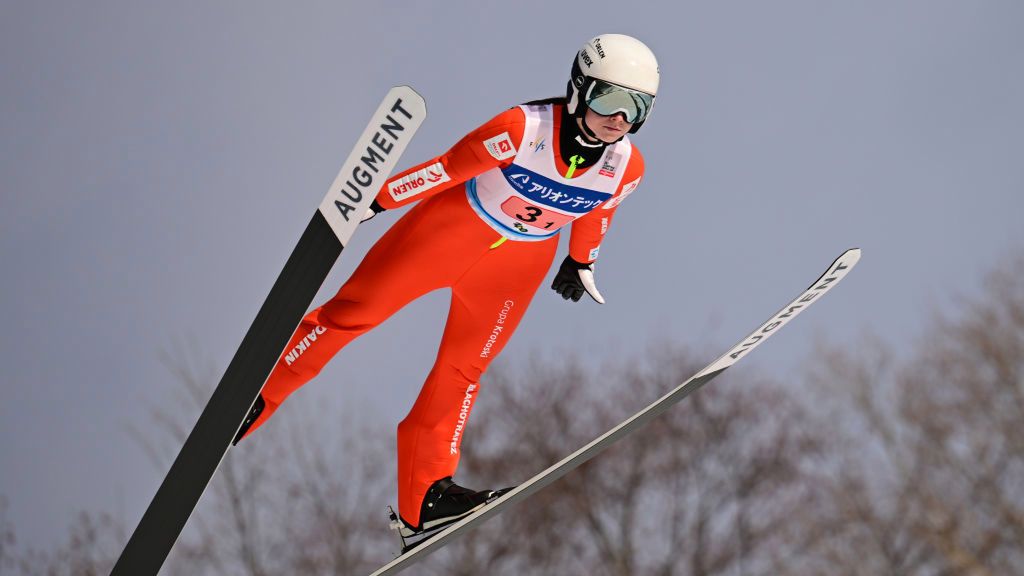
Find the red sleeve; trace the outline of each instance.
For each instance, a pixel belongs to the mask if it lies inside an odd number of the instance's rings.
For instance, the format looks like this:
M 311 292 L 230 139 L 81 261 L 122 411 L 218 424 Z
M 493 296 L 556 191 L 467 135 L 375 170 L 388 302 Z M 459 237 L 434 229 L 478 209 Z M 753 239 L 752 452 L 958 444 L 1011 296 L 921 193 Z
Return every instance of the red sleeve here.
M 591 263 L 596 260 L 602 240 L 610 226 L 613 217 L 620 203 L 630 194 L 636 190 L 644 173 L 644 160 L 638 149 L 634 145 L 619 188 L 613 196 L 601 206 L 573 221 L 569 246 L 569 256 L 580 263 Z
M 383 185 L 376 198 L 377 202 L 386 209 L 393 209 L 428 197 L 458 185 L 490 169 L 510 165 L 521 143 L 525 128 L 525 115 L 520 107 L 514 107 L 496 116 L 464 137 L 449 150 L 440 156 L 408 169 L 392 177 Z

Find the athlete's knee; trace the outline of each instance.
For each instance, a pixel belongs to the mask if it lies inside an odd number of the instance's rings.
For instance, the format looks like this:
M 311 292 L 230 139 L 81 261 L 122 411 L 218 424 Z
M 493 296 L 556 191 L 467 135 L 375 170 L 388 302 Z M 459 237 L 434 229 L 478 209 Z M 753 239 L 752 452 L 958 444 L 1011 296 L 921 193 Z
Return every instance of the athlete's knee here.
M 302 362 L 297 359 L 292 359 L 287 355 L 281 359 L 280 364 L 281 369 L 286 370 L 291 377 L 304 383 L 317 376 L 321 371 L 323 366 L 317 365 L 312 362 Z
M 454 363 L 449 365 L 452 377 L 467 386 L 473 386 L 479 389 L 479 383 L 483 375 L 484 369 L 475 365 L 469 364 Z
M 325 335 L 329 329 L 321 325 L 317 325 L 301 338 L 293 342 L 293 346 L 284 352 L 278 362 L 277 369 L 271 376 L 270 382 L 276 385 L 279 381 L 283 387 L 291 389 L 297 387 L 315 376 L 319 373 L 326 362 L 323 358 L 326 352 L 327 358 L 333 356 L 335 350 L 319 350 L 318 347 L 328 346 Z M 300 330 L 309 327 L 304 324 Z
M 382 322 L 388 316 L 374 309 L 374 308 L 363 303 L 350 300 L 336 299 L 323 305 L 319 311 L 317 318 L 320 325 L 329 330 L 350 333 L 358 335 L 370 330 Z
M 449 428 L 448 418 L 449 408 L 444 406 L 432 406 L 427 409 L 415 406 L 398 425 L 398 436 L 400 440 L 415 438 L 422 434 L 430 436 Z
M 442 353 L 437 359 L 434 370 L 438 377 L 446 381 L 459 383 L 464 387 L 471 385 L 479 386 L 480 381 L 490 360 L 485 359 L 451 355 Z

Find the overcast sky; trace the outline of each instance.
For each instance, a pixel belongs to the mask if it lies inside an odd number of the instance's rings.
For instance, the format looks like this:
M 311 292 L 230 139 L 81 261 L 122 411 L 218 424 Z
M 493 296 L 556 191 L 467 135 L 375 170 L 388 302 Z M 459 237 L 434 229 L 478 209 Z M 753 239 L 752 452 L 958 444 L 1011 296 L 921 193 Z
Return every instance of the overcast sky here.
M 180 384 L 159 359 L 163 352 L 194 344 L 196 361 L 222 373 L 296 241 L 380 99 L 392 85 L 411 85 L 427 99 L 429 117 L 399 165 L 410 166 L 442 152 L 467 132 L 504 109 L 526 100 L 563 94 L 573 54 L 586 39 L 606 31 L 632 34 L 649 44 L 660 60 L 662 81 L 655 111 L 634 142 L 645 154 L 648 172 L 639 191 L 624 203 L 603 247 L 596 279 L 609 304 L 566 303 L 544 286 L 502 359 L 513 365 L 540 351 L 594 358 L 629 358 L 662 338 L 692 346 L 713 358 L 802 290 L 846 247 L 860 246 L 864 259 L 842 286 L 734 370 L 783 378 L 796 375 L 819 337 L 852 344 L 868 329 L 901 348 L 920 333 L 929 314 L 977 291 L 980 276 L 1024 246 L 1024 4 L 1016 1 L 928 1 L 892 2 L 390 2 L 3 2 L 0 6 L 0 313 L 4 326 L 0 348 L 0 488 L 23 543 L 46 547 L 59 540 L 76 510 L 109 511 L 134 528 L 167 470 L 155 468 L 129 430 L 146 427 L 145 409 L 172 398 Z M 394 427 L 407 410 L 431 364 L 447 309 L 447 294 L 436 293 L 417 302 L 343 352 L 318 381 L 289 402 L 355 406 Z M 317 300 L 332 295 L 366 250 L 399 215 L 388 213 L 359 230 Z

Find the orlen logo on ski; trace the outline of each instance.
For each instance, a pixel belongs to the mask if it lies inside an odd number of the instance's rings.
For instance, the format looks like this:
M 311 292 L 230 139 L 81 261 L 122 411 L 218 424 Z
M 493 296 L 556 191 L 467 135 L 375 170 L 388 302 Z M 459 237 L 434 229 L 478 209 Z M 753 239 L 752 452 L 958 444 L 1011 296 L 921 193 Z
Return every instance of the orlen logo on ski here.
M 388 189 L 392 198 L 397 202 L 424 192 L 451 180 L 442 163 L 438 162 L 397 180 L 392 181 L 388 183 Z

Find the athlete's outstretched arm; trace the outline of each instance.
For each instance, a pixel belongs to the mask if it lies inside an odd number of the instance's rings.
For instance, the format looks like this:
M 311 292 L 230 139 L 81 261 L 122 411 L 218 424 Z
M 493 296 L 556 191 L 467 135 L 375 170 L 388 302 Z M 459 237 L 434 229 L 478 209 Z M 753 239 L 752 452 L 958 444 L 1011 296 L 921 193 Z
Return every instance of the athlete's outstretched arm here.
M 614 215 L 620 203 L 637 188 L 644 171 L 644 161 L 638 150 L 634 148 L 623 177 L 622 184 L 613 196 L 603 205 L 574 221 L 570 238 L 569 255 L 563 260 L 551 288 L 568 300 L 578 301 L 585 291 L 597 302 L 603 304 L 605 300 L 596 287 L 593 264 L 598 256 L 600 245 L 611 224 Z
M 460 184 L 490 169 L 509 165 L 520 145 L 525 127 L 525 115 L 519 107 L 514 107 L 498 115 L 468 134 L 445 153 L 395 175 L 383 185 L 376 198 L 377 208 L 391 209 L 424 199 Z
M 610 227 L 611 222 L 619 204 L 637 188 L 644 172 L 644 161 L 638 150 L 634 147 L 623 177 L 622 183 L 616 192 L 607 202 L 574 221 L 571 225 L 571 232 L 569 248 L 569 256 L 581 264 L 591 264 L 596 260 L 602 240 Z

